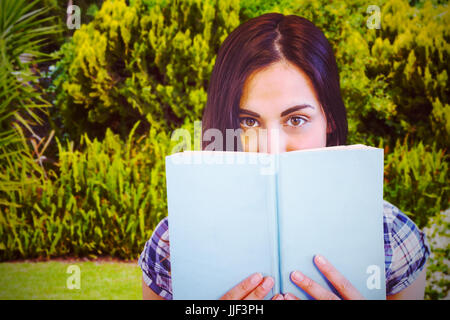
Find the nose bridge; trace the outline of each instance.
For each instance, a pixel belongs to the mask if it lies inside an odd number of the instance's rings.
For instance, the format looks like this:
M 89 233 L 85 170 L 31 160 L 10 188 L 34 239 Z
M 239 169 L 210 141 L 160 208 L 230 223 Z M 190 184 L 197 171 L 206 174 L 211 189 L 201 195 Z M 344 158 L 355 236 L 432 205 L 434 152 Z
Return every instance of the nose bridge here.
M 286 139 L 284 133 L 281 129 L 278 123 L 268 125 L 266 129 L 261 132 L 266 137 L 260 137 L 260 148 L 261 152 L 266 152 L 270 154 L 285 152 L 286 146 Z

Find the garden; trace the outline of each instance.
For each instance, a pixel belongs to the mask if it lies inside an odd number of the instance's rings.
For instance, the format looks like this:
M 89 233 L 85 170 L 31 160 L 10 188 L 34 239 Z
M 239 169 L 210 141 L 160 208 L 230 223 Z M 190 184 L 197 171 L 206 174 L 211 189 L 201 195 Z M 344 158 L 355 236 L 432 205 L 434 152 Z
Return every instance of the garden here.
M 170 136 L 175 129 L 183 128 L 193 132 L 195 121 L 200 121 L 207 98 L 208 83 L 219 47 L 230 32 L 248 19 L 270 12 L 303 16 L 321 28 L 332 45 L 338 64 L 342 93 L 347 110 L 349 129 L 347 144 L 360 143 L 384 149 L 384 198 L 408 215 L 426 233 L 431 249 L 427 272 L 426 299 L 449 299 L 450 205 L 449 163 L 450 107 L 449 61 L 450 51 L 450 15 L 447 2 L 435 0 L 340 1 L 272 0 L 67 0 L 0 0 L 0 273 L 1 299 L 141 299 L 141 273 L 136 261 L 158 222 L 167 215 L 165 168 L 164 161 L 174 144 Z M 70 265 L 81 266 L 81 289 L 70 289 L 69 281 L 77 272 L 67 272 Z M 111 291 L 112 283 L 117 284 L 116 291 Z M 369 5 L 380 11 L 368 10 Z

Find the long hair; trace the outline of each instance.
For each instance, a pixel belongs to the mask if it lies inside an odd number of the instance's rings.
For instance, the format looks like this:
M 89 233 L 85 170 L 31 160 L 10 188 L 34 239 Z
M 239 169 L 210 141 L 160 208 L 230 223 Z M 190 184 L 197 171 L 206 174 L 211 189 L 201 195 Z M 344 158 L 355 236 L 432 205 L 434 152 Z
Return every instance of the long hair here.
M 227 129 L 240 129 L 239 107 L 245 80 L 254 72 L 282 60 L 286 60 L 301 69 L 310 80 L 327 119 L 327 146 L 345 145 L 347 137 L 348 126 L 345 106 L 343 102 L 340 90 L 339 76 L 335 58 L 332 48 L 322 31 L 307 19 L 293 15 L 284 15 L 277 13 L 269 13 L 249 20 L 239 26 L 225 39 L 219 50 L 209 83 L 207 104 L 204 110 L 202 121 L 202 131 L 212 128 L 220 130 L 225 139 Z M 242 151 L 241 142 L 238 138 L 233 151 Z M 206 147 L 209 141 L 203 141 L 202 150 Z

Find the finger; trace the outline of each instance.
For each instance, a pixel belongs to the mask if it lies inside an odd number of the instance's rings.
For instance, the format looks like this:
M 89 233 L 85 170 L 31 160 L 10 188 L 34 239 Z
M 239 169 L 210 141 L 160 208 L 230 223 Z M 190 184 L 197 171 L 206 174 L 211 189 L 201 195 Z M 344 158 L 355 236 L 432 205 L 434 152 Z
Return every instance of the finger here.
M 244 300 L 262 300 L 267 295 L 274 285 L 274 281 L 272 277 L 265 277 L 262 283 L 246 297 L 245 296 Z
M 296 271 L 291 274 L 291 278 L 293 282 L 315 299 L 322 300 L 339 300 L 339 297 L 330 291 L 324 288 L 300 272 Z
M 247 296 L 247 295 L 251 292 L 259 285 L 263 278 L 263 277 L 261 273 L 256 273 L 252 275 L 245 279 L 226 293 L 219 299 L 222 300 L 240 300 Z
M 299 298 L 294 295 L 290 293 L 287 293 L 284 295 L 284 299 L 287 300 L 300 300 Z
M 320 255 L 316 255 L 314 258 L 314 262 L 321 272 L 330 282 L 339 293 L 343 299 L 361 300 L 364 298 L 354 286 L 326 259 Z
M 280 294 L 278 294 L 274 296 L 271 300 L 284 300 L 284 296 Z

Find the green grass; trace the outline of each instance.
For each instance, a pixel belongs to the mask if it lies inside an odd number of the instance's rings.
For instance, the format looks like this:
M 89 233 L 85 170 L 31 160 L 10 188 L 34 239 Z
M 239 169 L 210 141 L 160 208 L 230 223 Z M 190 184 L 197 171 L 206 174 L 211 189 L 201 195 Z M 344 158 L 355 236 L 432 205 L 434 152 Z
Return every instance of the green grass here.
M 47 262 L 24 262 L 0 263 L 0 299 L 6 300 L 15 299 L 41 299 L 45 300 L 52 299 L 64 299 L 71 300 L 76 299 L 99 300 L 122 299 L 131 300 L 142 299 L 142 273 L 137 263 L 105 262 L 97 262 L 93 261 L 83 262 L 74 261 L 68 262 L 51 261 Z M 67 273 L 69 265 L 78 265 L 80 272 L 80 289 L 69 289 L 67 284 L 69 278 L 75 273 Z

